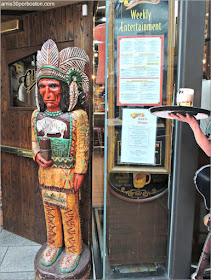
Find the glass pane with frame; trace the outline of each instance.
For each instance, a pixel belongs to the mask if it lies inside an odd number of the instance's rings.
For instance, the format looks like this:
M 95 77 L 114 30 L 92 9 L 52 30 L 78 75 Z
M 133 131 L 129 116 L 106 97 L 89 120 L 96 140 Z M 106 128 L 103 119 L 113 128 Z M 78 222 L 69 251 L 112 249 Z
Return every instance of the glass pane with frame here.
M 156 118 L 150 114 L 149 108 L 153 106 L 172 105 L 173 100 L 174 44 L 174 1 L 108 1 L 107 6 L 107 70 L 107 137 L 107 145 L 105 149 L 107 156 L 107 184 L 106 211 L 106 260 L 105 277 L 116 278 L 127 277 L 166 276 L 168 267 L 169 212 L 169 196 L 168 192 L 171 156 L 171 136 L 172 124 L 171 120 Z
M 34 107 L 36 106 L 35 99 L 35 94 L 36 74 L 36 54 L 31 55 L 14 62 L 9 65 L 10 84 L 11 102 L 11 106 L 16 107 Z

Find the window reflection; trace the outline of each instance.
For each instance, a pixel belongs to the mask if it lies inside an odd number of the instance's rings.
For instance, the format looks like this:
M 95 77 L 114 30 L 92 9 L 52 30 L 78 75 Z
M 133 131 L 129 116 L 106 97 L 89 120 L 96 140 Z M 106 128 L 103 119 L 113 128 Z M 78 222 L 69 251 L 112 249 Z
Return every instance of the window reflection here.
M 11 94 L 12 96 L 11 101 L 11 105 L 15 107 L 33 107 L 36 105 L 35 102 L 35 93 L 36 75 L 36 71 L 35 67 L 36 63 L 36 54 L 35 54 L 28 56 L 9 65 L 10 81 Z

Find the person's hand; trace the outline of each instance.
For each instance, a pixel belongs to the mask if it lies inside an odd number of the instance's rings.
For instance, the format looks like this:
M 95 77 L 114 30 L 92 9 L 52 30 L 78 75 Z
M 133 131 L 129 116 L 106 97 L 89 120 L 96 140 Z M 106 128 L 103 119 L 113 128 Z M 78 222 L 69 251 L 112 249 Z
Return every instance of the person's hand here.
M 180 121 L 182 121 L 188 123 L 193 130 L 194 130 L 195 127 L 199 125 L 198 124 L 197 120 L 193 117 L 192 117 L 188 114 L 185 115 L 187 116 L 184 116 L 178 113 L 177 114 L 171 113 L 170 112 L 169 116 L 174 119 Z
M 38 154 L 37 152 L 36 158 L 35 158 L 38 164 L 44 168 L 45 168 L 51 165 L 52 161 L 50 160 L 51 161 L 47 161 L 41 156 L 40 151 Z
M 74 179 L 74 187 L 73 185 L 74 189 L 75 192 L 79 190 L 78 189 L 81 187 L 83 181 L 84 175 L 85 174 L 76 174 L 75 172 Z
M 196 119 L 188 114 L 185 115 L 187 116 L 182 116 L 181 114 L 177 113 L 178 114 L 170 113 L 169 116 L 174 119 L 188 123 L 192 130 L 197 143 L 206 154 L 206 155 L 211 156 L 210 142 L 204 134 L 200 128 L 200 127 Z

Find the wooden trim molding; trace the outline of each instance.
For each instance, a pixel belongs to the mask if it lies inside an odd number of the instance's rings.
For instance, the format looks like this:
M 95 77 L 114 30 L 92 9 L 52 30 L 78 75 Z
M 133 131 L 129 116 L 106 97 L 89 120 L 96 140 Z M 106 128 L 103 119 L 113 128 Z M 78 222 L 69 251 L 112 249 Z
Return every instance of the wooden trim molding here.
M 9 33 L 19 31 L 23 30 L 22 29 L 22 21 L 18 19 L 13 19 L 15 20 L 12 20 L 4 22 L 1 23 L 1 34 Z
M 1 151 L 3 152 L 12 153 L 22 157 L 32 158 L 32 150 L 25 149 L 14 147 L 1 145 Z

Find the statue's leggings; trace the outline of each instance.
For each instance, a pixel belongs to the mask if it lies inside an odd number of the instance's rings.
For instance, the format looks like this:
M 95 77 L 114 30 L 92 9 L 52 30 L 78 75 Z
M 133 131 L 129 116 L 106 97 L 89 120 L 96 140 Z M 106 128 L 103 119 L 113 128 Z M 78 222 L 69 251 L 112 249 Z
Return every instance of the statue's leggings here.
M 44 207 L 46 223 L 47 233 L 47 243 L 53 247 L 63 247 L 63 230 L 64 232 L 64 239 L 65 247 L 67 252 L 73 254 L 81 254 L 82 250 L 82 242 L 80 222 L 79 212 L 78 205 L 78 192 L 73 194 L 67 194 L 67 209 L 61 209 L 58 207 L 53 205 L 49 205 L 44 202 Z

